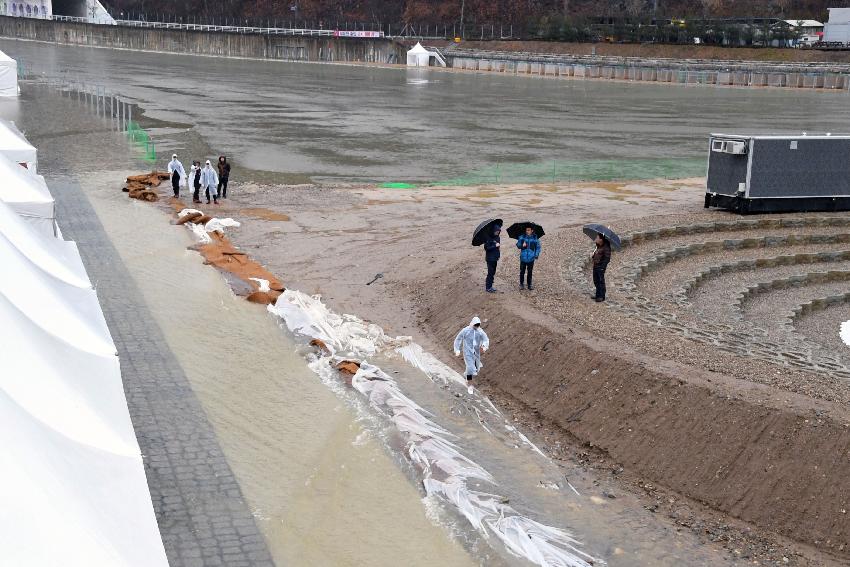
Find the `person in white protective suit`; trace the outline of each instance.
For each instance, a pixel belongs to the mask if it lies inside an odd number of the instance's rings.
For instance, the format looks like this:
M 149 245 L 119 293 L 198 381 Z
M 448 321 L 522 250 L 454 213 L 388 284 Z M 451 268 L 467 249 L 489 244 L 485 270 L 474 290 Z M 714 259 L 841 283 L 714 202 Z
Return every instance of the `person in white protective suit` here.
M 463 353 L 463 357 L 466 365 L 466 374 L 468 390 L 469 395 L 473 393 L 472 380 L 473 376 L 477 376 L 478 372 L 483 366 L 481 359 L 481 354 L 489 349 L 489 339 L 487 335 L 481 328 L 481 320 L 476 316 L 472 318 L 469 326 L 463 328 L 457 335 L 454 342 L 454 348 L 455 356 L 458 357 Z
M 175 198 L 179 198 L 179 193 L 180 187 L 185 186 L 187 178 L 186 172 L 181 162 L 177 158 L 177 154 L 173 154 L 171 160 L 168 165 L 168 172 L 170 176 L 174 195 Z
M 219 180 L 218 175 L 215 170 L 211 165 L 211 161 L 207 160 L 204 167 L 201 172 L 201 186 L 205 189 L 206 203 L 209 204 L 211 196 L 215 204 L 218 204 L 218 195 L 217 188 Z

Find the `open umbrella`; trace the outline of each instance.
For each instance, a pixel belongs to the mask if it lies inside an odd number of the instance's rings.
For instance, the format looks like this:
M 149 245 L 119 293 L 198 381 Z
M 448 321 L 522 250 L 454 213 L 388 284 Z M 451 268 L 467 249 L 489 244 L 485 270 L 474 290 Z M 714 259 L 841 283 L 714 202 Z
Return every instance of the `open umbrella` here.
M 621 242 L 619 236 L 612 230 L 608 227 L 600 224 L 588 224 L 583 227 L 583 232 L 590 238 L 595 240 L 596 236 L 600 234 L 607 239 L 616 250 L 621 250 Z
M 533 231 L 537 236 L 539 238 L 544 236 L 545 232 L 542 226 L 530 221 L 513 223 L 507 230 L 508 236 L 513 239 L 518 239 L 520 235 L 524 234 L 527 227 L 531 227 Z
M 493 226 L 497 225 L 501 226 L 503 223 L 502 219 L 495 218 L 497 219 L 489 219 L 484 221 L 478 225 L 473 234 L 472 245 L 475 246 L 479 246 L 483 244 L 486 238 L 492 234 Z

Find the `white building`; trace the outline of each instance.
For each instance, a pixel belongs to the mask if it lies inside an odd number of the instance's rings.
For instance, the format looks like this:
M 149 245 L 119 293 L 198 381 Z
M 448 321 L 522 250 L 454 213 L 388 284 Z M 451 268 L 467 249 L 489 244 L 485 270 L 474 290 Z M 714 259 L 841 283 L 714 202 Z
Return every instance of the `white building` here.
M 833 42 L 846 43 L 850 42 L 850 8 L 829 8 L 829 18 L 824 30 L 823 42 Z
M 0 0 L 0 15 L 7 16 L 46 19 L 52 19 L 54 15 L 59 16 L 68 16 L 83 19 L 89 23 L 114 25 L 115 21 L 104 7 L 99 0 L 74 0 L 57 2 L 58 12 L 54 12 L 53 0 Z
M 30 0 L 26 1 L 14 0 L 10 1 L 6 0 L 0 0 L 0 15 L 16 17 L 24 17 L 44 19 L 52 19 L 52 4 L 51 0 Z
M 789 20 L 784 20 L 791 28 L 803 35 L 815 35 L 824 31 L 824 24 L 816 20 L 804 19 L 795 20 L 791 19 Z

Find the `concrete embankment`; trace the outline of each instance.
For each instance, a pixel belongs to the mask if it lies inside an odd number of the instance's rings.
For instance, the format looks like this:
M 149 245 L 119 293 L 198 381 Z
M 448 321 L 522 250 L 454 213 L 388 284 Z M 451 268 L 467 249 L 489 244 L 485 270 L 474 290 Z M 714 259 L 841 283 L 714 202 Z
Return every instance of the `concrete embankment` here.
M 178 29 L 139 28 L 7 17 L 0 17 L 0 37 L 22 39 L 77 46 L 113 48 L 202 55 L 295 61 L 328 62 L 396 63 L 403 60 L 406 49 L 392 40 L 385 38 L 346 38 L 323 36 L 294 36 Z
M 850 64 L 834 63 L 788 63 L 756 61 L 736 61 L 623 57 L 565 54 L 517 53 L 449 48 L 442 52 L 449 67 L 463 70 L 492 72 L 522 76 L 544 76 L 558 78 L 617 80 L 679 84 L 698 84 L 718 86 L 799 88 L 834 90 L 850 90 Z

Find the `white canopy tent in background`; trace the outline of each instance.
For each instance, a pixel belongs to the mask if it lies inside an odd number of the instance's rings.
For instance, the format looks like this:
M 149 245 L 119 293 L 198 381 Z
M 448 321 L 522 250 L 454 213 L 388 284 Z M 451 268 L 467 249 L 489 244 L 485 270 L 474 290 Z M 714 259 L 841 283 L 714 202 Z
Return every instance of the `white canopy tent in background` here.
M 0 152 L 0 201 L 4 202 L 42 234 L 53 236 L 57 234 L 55 218 L 55 202 L 42 176 L 33 173 L 9 159 Z
M 19 93 L 17 79 L 18 70 L 16 61 L 1 51 L 0 52 L 0 97 L 17 97 Z
M 0 280 L 0 343 L 4 352 L 0 359 L 0 495 L 3 511 L 0 517 L 0 533 L 4 542 L 0 549 L 0 565 L 84 567 L 103 565 L 122 567 L 167 567 L 167 561 L 155 517 L 139 447 L 131 424 L 114 345 L 75 244 L 41 233 L 0 200 L 0 261 L 4 275 Z
M 25 166 L 33 173 L 37 173 L 37 151 L 35 147 L 31 145 L 13 123 L 0 120 L 0 155 L 3 155 L 12 161 Z
M 446 65 L 445 61 L 439 53 L 435 51 L 430 51 L 425 48 L 419 43 L 418 43 L 407 52 L 407 66 L 414 67 L 426 67 L 430 66 L 430 59 L 433 57 L 440 66 L 445 67 Z

